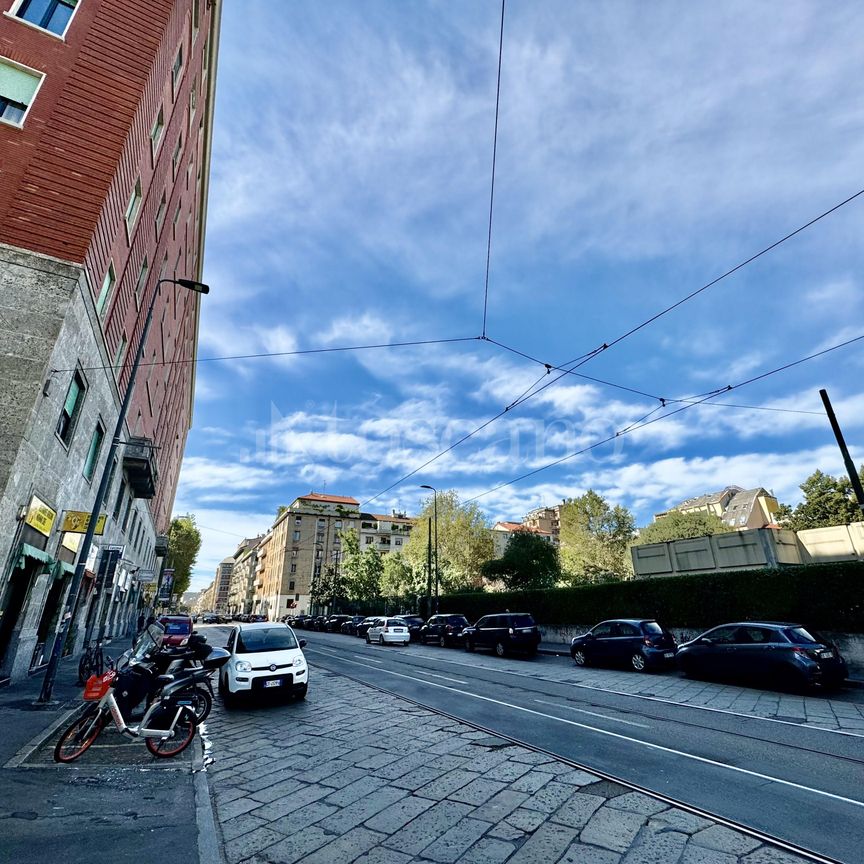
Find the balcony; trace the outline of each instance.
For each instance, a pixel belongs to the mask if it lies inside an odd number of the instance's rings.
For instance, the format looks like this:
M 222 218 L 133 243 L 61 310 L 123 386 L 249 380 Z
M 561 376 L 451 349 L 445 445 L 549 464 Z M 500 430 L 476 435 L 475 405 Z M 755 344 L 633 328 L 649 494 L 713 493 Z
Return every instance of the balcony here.
M 123 457 L 123 469 L 128 481 L 133 497 L 148 499 L 155 497 L 155 489 L 158 476 L 153 440 L 145 437 L 131 437 L 126 444 Z

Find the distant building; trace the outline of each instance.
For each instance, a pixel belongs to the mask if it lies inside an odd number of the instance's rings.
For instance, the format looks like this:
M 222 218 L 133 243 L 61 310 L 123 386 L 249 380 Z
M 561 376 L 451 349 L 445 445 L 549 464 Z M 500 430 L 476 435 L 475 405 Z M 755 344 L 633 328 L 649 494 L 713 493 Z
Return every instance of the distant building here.
M 491 530 L 491 535 L 493 540 L 494 558 L 502 558 L 512 534 L 522 532 L 531 533 L 541 537 L 549 543 L 554 545 L 554 538 L 551 531 L 533 527 L 524 523 L 504 521 L 496 523 Z
M 225 615 L 228 611 L 228 600 L 230 592 L 231 579 L 234 566 L 234 559 L 231 557 L 226 557 L 217 567 L 214 583 L 214 603 L 212 611 Z
M 773 494 L 761 487 L 747 490 L 733 485 L 716 492 L 703 495 L 688 499 L 654 516 L 655 521 L 664 518 L 671 510 L 686 513 L 710 513 L 721 519 L 729 526 L 737 530 L 758 529 L 772 524 L 780 505 Z
M 264 535 L 258 537 L 244 540 L 238 547 L 234 554 L 234 564 L 231 577 L 227 605 L 227 612 L 232 615 L 252 613 L 254 594 L 254 584 L 258 559 L 258 549 Z
M 405 513 L 394 511 L 389 515 L 362 513 L 360 518 L 359 541 L 361 551 L 367 548 L 373 548 L 383 555 L 391 551 L 400 552 L 408 540 L 415 523 L 414 519 L 409 518 Z
M 523 524 L 533 529 L 538 529 L 549 533 L 552 537 L 555 544 L 558 544 L 560 536 L 560 511 L 561 505 L 556 505 L 552 507 L 539 507 L 529 512 L 523 519 Z

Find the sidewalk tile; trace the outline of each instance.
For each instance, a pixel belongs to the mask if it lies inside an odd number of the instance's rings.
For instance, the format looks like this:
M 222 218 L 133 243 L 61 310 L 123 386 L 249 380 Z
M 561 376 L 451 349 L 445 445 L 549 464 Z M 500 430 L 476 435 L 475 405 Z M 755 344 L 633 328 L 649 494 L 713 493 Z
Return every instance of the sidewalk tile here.
M 507 784 L 497 781 L 487 779 L 484 777 L 479 777 L 448 796 L 452 800 L 459 801 L 468 804 L 478 806 L 484 803 L 495 794 L 503 790 Z
M 490 826 L 488 823 L 469 818 L 465 818 L 452 827 L 441 836 L 436 839 L 422 851 L 422 857 L 444 864 L 453 864 L 476 842 L 480 839 Z
M 535 810 L 520 808 L 509 815 L 505 821 L 508 824 L 524 832 L 530 833 L 536 830 L 548 818 L 545 813 Z
M 310 825 L 318 823 L 337 812 L 338 808 L 326 804 L 319 800 L 306 805 L 268 823 L 268 827 L 278 832 L 283 836 L 291 835 L 304 829 Z M 329 829 L 329 825 L 325 824 L 323 827 Z
M 511 788 L 515 791 L 525 792 L 533 794 L 554 778 L 554 774 L 529 768 L 530 772 L 519 778 L 511 784 Z M 510 763 L 513 764 L 521 764 L 519 763 Z
M 347 831 L 359 826 L 380 812 L 406 797 L 407 793 L 403 790 L 391 787 L 384 787 L 373 792 L 368 795 L 357 800 L 329 818 L 326 825 L 327 829 L 335 833 Z
M 665 831 L 653 832 L 647 829 L 640 832 L 635 843 L 624 856 L 621 864 L 667 864 L 671 861 L 677 861 L 682 853 L 689 838 L 685 833 Z
M 605 799 L 599 796 L 578 792 L 573 794 L 551 818 L 554 821 L 575 828 L 580 829 L 584 827 L 597 809 L 605 803 Z
M 263 849 L 283 839 L 283 835 L 266 828 L 258 828 L 235 839 L 225 842 L 224 853 L 230 864 L 234 864 L 248 858 Z
M 446 798 L 479 777 L 477 773 L 461 769 L 457 769 L 447 773 L 415 791 L 417 795 L 439 800 Z
M 391 834 L 396 832 L 417 816 L 428 809 L 435 803 L 431 799 L 411 796 L 403 799 L 381 811 L 365 822 L 366 828 L 386 834 Z
M 552 813 L 574 794 L 572 787 L 555 781 L 550 781 L 534 794 L 525 802 L 524 807 L 548 814 Z
M 739 859 L 742 864 L 804 864 L 801 858 L 785 852 L 775 847 L 764 846 L 747 855 Z
M 621 860 L 621 855 L 613 851 L 583 844 L 577 839 L 567 850 L 556 864 L 618 864 Z
M 580 838 L 583 842 L 620 852 L 626 852 L 646 820 L 641 814 L 636 814 L 604 807 L 598 810 L 591 818 L 581 833 Z
M 474 812 L 473 817 L 494 824 L 506 818 L 509 814 L 522 805 L 527 798 L 527 794 L 505 789 L 494 796 Z
M 357 827 L 339 837 L 303 859 L 303 864 L 344 864 L 348 864 L 378 845 L 384 836 L 362 827 Z
M 743 855 L 754 850 L 760 846 L 760 842 L 748 836 L 720 825 L 715 824 L 698 832 L 692 836 L 692 841 L 695 845 L 699 845 L 720 851 L 738 855 Z
M 465 853 L 459 860 L 459 864 L 503 864 L 515 850 L 515 846 L 511 843 L 486 837 L 480 840 Z
M 615 798 L 610 801 L 608 806 L 614 809 L 624 810 L 645 815 L 655 815 L 668 808 L 667 804 L 663 802 L 644 794 L 636 792 L 632 792 Z
M 652 817 L 648 826 L 653 830 L 658 825 L 689 834 L 693 834 L 713 824 L 707 819 L 676 808 L 671 808 Z
M 247 813 L 237 817 L 221 823 L 222 834 L 224 841 L 230 841 L 243 834 L 248 833 L 256 829 L 267 825 L 268 823 L 264 820 L 251 814 Z
M 316 826 L 312 826 L 302 832 L 286 838 L 263 850 L 249 859 L 249 864 L 294 864 L 327 843 L 332 842 L 333 835 L 325 832 Z
M 557 862 L 577 837 L 577 832 L 565 826 L 551 823 L 546 823 L 539 828 L 509 860 L 508 864 L 538 864 L 538 862 Z
M 334 792 L 333 790 L 328 788 L 328 795 L 326 799 L 327 803 L 339 806 L 346 806 L 358 800 L 373 791 L 384 785 L 384 782 L 372 777 L 367 774 L 363 777 Z
M 696 846 L 691 843 L 688 843 L 678 864 L 736 864 L 739 860 L 737 856 L 704 847 Z
M 267 804 L 259 805 L 254 814 L 268 821 L 279 819 L 292 812 L 327 795 L 332 791 L 330 788 L 316 785 L 303 786 L 288 793 L 281 798 Z
M 411 854 L 416 855 L 424 849 L 435 839 L 443 834 L 473 810 L 471 806 L 452 801 L 447 800 L 437 802 L 432 808 L 423 813 L 403 828 L 385 840 L 384 845 Z

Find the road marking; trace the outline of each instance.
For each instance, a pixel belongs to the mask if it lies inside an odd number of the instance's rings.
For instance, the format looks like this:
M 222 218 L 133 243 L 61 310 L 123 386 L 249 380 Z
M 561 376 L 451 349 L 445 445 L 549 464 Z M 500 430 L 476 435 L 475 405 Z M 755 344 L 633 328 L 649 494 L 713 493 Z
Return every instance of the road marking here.
M 558 717 L 528 708 L 433 682 L 430 682 L 387 669 L 377 669 L 373 667 L 366 667 L 376 671 L 446 690 L 471 698 L 552 720 L 653 749 L 731 771 L 807 792 L 862 808 L 864 808 L 864 802 L 761 773 L 664 746 L 568 719 Z M 344 662 L 362 666 L 367 665 L 345 658 Z
M 624 724 L 647 729 L 652 727 L 644 724 L 609 716 L 604 714 L 557 703 L 547 702 L 547 701 L 535 699 L 534 702 L 540 704 L 547 705 L 589 715 Z
M 374 663 L 381 665 L 384 662 L 373 658 L 366 657 L 363 655 L 358 655 L 354 654 L 353 656 Z M 338 657 L 340 655 L 329 655 Z
M 440 679 L 460 684 L 467 686 L 469 682 L 437 674 L 436 673 L 426 672 L 422 670 L 417 671 L 422 671 L 422 675 L 423 674 Z

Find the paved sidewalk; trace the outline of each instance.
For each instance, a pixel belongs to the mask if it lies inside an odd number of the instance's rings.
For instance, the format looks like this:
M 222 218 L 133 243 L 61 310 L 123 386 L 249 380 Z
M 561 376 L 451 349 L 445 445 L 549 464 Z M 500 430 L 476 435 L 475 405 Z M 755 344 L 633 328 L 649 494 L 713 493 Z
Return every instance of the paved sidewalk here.
M 407 864 L 412 861 L 445 864 L 688 864 L 797 864 L 803 860 L 729 829 L 540 754 L 331 673 L 315 671 L 306 703 L 258 705 L 227 713 L 218 703 L 210 719 L 211 758 L 208 772 L 228 862 L 262 864 Z

